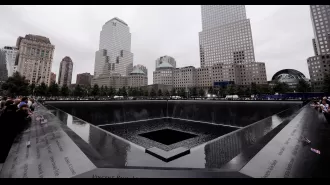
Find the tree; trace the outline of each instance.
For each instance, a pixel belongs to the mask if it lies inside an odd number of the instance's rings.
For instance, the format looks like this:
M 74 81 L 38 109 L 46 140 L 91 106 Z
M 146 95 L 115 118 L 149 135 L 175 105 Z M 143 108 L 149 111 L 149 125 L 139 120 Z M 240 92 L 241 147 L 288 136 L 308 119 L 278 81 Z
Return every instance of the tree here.
M 125 85 L 122 89 L 122 96 L 126 97 L 127 95 L 127 91 Z
M 122 89 L 120 87 L 116 92 L 117 97 L 118 96 L 122 96 Z
M 164 93 L 165 96 L 168 97 L 170 96 L 170 92 L 166 89 Z
M 148 89 L 147 89 L 143 92 L 143 96 L 144 96 L 148 97 L 149 95 Z
M 99 95 L 102 96 L 106 96 L 106 92 L 104 86 L 102 85 L 99 91 Z
M 30 95 L 34 95 L 35 87 L 36 87 L 35 83 L 33 83 L 28 86 L 28 90 Z
M 251 85 L 251 94 L 253 94 L 254 95 L 259 94 L 258 89 L 256 83 L 252 82 Z
M 186 94 L 184 88 L 179 88 L 178 91 L 178 96 L 182 97 L 186 97 Z
M 70 93 L 70 91 L 67 85 L 65 84 L 61 87 L 60 92 L 61 96 L 68 96 Z
M 98 96 L 99 94 L 99 90 L 100 92 L 99 88 L 100 87 L 96 84 L 95 83 L 91 91 L 91 95 L 94 96 Z
M 275 82 L 274 91 L 281 94 L 285 93 L 289 91 L 289 87 L 288 84 L 280 82 Z
M 162 90 L 160 88 L 157 93 L 157 96 L 161 97 L 162 96 L 163 96 Z
M 323 92 L 328 93 L 330 93 L 330 75 L 328 74 L 326 74 L 323 81 Z
M 203 88 L 200 88 L 198 92 L 198 94 L 200 97 L 204 97 L 205 95 L 205 90 L 204 92 Z
M 48 88 L 46 84 L 43 82 L 35 88 L 35 94 L 38 96 L 46 96 L 48 92 Z
M 144 92 L 142 88 L 140 87 L 138 91 L 138 96 L 143 96 L 144 94 Z
M 196 87 L 192 87 L 191 90 L 191 96 L 195 97 L 193 98 L 196 99 L 194 98 L 198 96 L 197 88 Z
M 156 92 L 154 88 L 152 88 L 150 92 L 150 96 L 152 97 L 156 96 Z
M 170 92 L 171 97 L 172 96 L 176 96 L 177 95 L 176 90 L 175 88 L 172 88 Z
M 52 82 L 49 87 L 48 90 L 48 94 L 51 96 L 58 96 L 60 91 L 58 84 L 54 82 Z
M 242 86 L 236 86 L 236 90 L 235 94 L 239 95 L 240 96 L 245 95 L 245 92 Z
M 226 90 L 227 92 L 227 94 L 232 95 L 237 94 L 235 93 L 236 91 L 235 85 L 231 84 L 229 85 L 228 85 Z
M 28 81 L 24 78 L 26 77 L 22 76 L 17 72 L 15 72 L 12 77 L 10 77 L 2 84 L 1 88 L 6 91 L 8 95 L 12 96 L 21 95 L 27 95 L 29 94 L 28 89 Z
M 116 94 L 116 89 L 112 87 L 110 87 L 107 94 L 109 95 L 107 96 L 115 96 Z
M 214 89 L 211 85 L 208 89 L 208 94 L 214 94 Z
M 295 89 L 297 92 L 309 92 L 311 91 L 311 87 L 310 86 L 305 80 L 301 79 L 298 81 L 298 83 Z
M 73 93 L 74 96 L 83 96 L 84 92 L 83 94 L 83 90 L 79 84 L 77 85 L 76 85 L 74 90 Z
M 133 88 L 132 87 L 128 87 L 128 96 L 134 96 L 133 93 Z

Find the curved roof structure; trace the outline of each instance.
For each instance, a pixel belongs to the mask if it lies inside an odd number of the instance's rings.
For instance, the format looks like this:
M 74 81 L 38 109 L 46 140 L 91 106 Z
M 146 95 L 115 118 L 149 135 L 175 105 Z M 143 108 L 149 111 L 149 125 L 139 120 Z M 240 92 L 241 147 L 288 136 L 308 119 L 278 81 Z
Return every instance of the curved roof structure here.
M 304 74 L 299 71 L 292 69 L 283 69 L 274 74 L 272 78 L 272 81 L 276 81 L 288 83 L 298 83 L 298 81 L 302 79 L 307 81 L 306 76 L 305 78 Z
M 160 64 L 157 68 L 173 68 L 173 66 L 167 62 L 164 62 Z
M 144 75 L 145 73 L 140 69 L 139 68 L 135 68 L 130 74 L 139 74 Z

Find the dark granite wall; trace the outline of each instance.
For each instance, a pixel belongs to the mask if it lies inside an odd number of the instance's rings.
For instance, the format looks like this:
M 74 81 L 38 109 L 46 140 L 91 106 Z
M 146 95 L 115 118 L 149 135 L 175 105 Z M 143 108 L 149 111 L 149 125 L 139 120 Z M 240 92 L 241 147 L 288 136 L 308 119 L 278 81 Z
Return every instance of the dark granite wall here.
M 164 117 L 169 116 L 169 117 L 202 121 L 243 127 L 262 119 L 294 106 L 302 103 L 300 102 L 235 102 L 213 101 L 163 101 L 122 101 L 100 102 L 76 102 L 72 101 L 64 102 L 49 101 L 48 104 L 95 125 L 99 125 L 116 123 L 148 119 Z

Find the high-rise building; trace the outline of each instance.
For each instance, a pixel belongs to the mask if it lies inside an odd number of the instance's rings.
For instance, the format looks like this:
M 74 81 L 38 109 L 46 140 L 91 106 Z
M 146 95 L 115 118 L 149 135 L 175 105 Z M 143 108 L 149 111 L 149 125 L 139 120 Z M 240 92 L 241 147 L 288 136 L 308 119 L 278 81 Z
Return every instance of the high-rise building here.
M 133 71 L 129 74 L 128 82 L 128 86 L 131 87 L 139 87 L 148 85 L 148 83 L 147 68 L 144 66 L 139 64 L 133 67 Z
M 60 64 L 59 73 L 58 82 L 59 86 L 63 86 L 65 84 L 69 87 L 71 84 L 72 79 L 73 63 L 70 57 L 67 56 L 63 58 Z
M 133 69 L 133 70 L 137 68 L 144 72 L 145 75 L 148 75 L 148 71 L 146 67 L 144 65 L 138 64 L 134 66 Z
M 17 67 L 17 71 L 22 75 L 26 77 L 30 84 L 32 83 L 41 84 L 43 81 L 46 85 L 50 85 L 50 79 L 52 62 L 55 46 L 51 44 L 49 38 L 42 36 L 29 34 L 24 37 L 18 37 L 16 45 L 19 50 L 18 54 Z
M 77 74 L 76 83 L 78 85 L 89 86 L 91 85 L 91 81 L 93 77 L 93 75 L 90 75 L 92 74 L 86 72 L 86 73 Z
M 6 55 L 5 51 L 1 50 L 0 51 L 0 82 L 3 82 L 7 80 L 8 78 L 8 73 L 7 64 Z
M 314 34 L 313 45 L 315 56 L 309 57 L 307 60 L 310 77 L 313 91 L 322 91 L 323 83 L 324 78 L 326 74 L 329 74 L 330 68 L 330 5 L 310 5 L 310 12 L 312 21 L 313 29 Z
M 330 54 L 330 19 L 330 5 L 310 5 L 310 11 L 312 22 L 316 46 L 318 55 L 326 54 Z
M 203 30 L 199 33 L 200 51 L 201 67 L 205 67 L 212 66 L 217 63 L 226 63 L 224 64 L 254 62 L 255 60 L 250 20 L 246 18 L 245 5 L 201 5 L 202 19 L 202 26 Z
M 51 83 L 54 83 L 52 82 L 56 83 L 56 74 L 52 72 L 51 73 Z
M 0 49 L 5 55 L 5 60 L 7 71 L 7 73 L 8 77 L 12 76 L 15 71 L 16 73 L 17 67 L 17 63 L 16 65 L 18 50 L 18 48 L 16 47 L 5 46 L 3 49 Z
M 113 74 L 115 73 L 120 75 L 125 76 L 129 75 L 132 70 L 133 64 L 133 55 L 131 52 L 131 34 L 128 25 L 123 21 L 115 17 L 104 24 L 100 33 L 100 38 L 99 49 L 96 53 L 95 58 L 94 78 L 98 78 L 101 74 Z
M 173 86 L 176 88 L 185 88 L 196 87 L 197 83 L 195 82 L 197 82 L 196 78 L 197 78 L 196 68 L 192 66 L 187 66 L 185 67 L 173 69 Z
M 169 56 L 165 56 L 167 55 L 163 56 L 157 59 L 156 62 L 156 70 L 160 65 L 161 67 L 161 64 L 165 63 L 169 64 L 174 68 L 176 68 L 176 62 L 174 58 Z

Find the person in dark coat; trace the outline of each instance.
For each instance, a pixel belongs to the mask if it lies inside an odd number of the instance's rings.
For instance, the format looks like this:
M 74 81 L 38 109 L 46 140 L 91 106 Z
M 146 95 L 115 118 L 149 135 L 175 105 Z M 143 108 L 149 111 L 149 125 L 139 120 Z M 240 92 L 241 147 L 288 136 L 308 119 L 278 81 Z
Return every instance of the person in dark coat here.
M 15 118 L 17 109 L 18 111 L 17 105 L 14 104 L 14 101 L 10 100 L 6 100 L 5 107 L 0 117 L 0 124 L 1 128 L 0 133 L 0 144 L 1 148 L 0 153 L 0 163 L 3 163 L 5 160 L 16 136 L 15 125 L 16 123 Z

